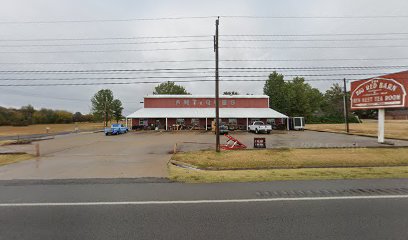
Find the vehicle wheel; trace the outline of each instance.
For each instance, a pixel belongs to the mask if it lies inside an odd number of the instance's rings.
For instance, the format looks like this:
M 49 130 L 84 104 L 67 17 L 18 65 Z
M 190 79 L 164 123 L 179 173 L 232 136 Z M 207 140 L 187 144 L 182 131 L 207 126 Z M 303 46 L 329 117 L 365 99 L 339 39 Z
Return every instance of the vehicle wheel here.
M 110 134 L 106 133 L 105 132 L 105 136 L 108 136 Z
M 258 134 L 259 133 L 258 129 L 255 129 L 255 133 Z
M 272 131 L 267 131 L 267 134 L 270 134 L 271 132 Z

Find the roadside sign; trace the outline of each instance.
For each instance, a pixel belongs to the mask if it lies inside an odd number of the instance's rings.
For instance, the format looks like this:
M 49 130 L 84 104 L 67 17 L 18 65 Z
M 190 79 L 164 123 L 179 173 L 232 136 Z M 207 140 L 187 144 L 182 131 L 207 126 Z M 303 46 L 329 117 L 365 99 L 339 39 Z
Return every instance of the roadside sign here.
M 407 94 L 408 88 L 408 71 L 398 72 L 399 73 L 390 74 L 369 79 L 358 80 L 351 83 L 351 93 L 350 97 L 351 103 L 351 110 L 368 109 L 378 109 L 378 143 L 384 143 L 385 115 L 385 108 L 395 108 L 408 107 L 408 98 Z
M 408 98 L 407 94 L 408 88 L 408 71 L 392 74 L 391 74 L 373 78 L 355 81 L 351 83 L 351 110 L 366 109 L 372 109 L 395 108 L 408 107 Z

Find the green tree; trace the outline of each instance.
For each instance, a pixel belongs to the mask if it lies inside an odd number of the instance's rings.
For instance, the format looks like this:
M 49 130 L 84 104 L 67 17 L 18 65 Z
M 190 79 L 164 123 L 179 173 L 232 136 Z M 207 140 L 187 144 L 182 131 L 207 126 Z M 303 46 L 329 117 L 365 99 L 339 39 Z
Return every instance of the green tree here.
M 122 110 L 123 112 L 122 102 L 118 99 L 114 99 L 116 100 L 113 100 L 112 104 L 113 112 L 113 116 L 116 121 L 117 124 L 122 118 Z
M 101 90 L 100 90 L 95 94 L 91 100 L 92 106 L 92 112 L 95 118 L 99 120 L 104 120 L 105 124 L 106 127 L 108 123 L 108 122 L 111 118 L 113 113 L 113 101 L 114 99 L 112 91 L 108 89 L 103 89 Z
M 224 90 L 223 95 L 238 95 L 240 94 L 236 91 L 225 91 Z
M 322 103 L 322 108 L 326 116 L 341 118 L 344 114 L 344 104 L 343 95 L 344 97 L 343 88 L 337 83 L 336 83 L 331 86 L 331 88 L 326 91 L 323 98 L 324 98 L 323 105 Z
M 173 82 L 172 81 L 169 81 L 162 83 L 155 87 L 153 94 L 158 95 L 156 94 L 173 95 L 179 95 L 177 94 L 184 95 L 189 95 L 189 94 L 183 86 L 177 85 Z
M 26 106 L 22 106 L 20 110 L 23 115 L 23 121 L 26 121 L 28 125 L 33 123 L 33 115 L 35 111 L 34 107 L 32 105 L 28 105 Z
M 77 113 L 73 114 L 73 121 L 76 122 L 82 122 L 83 120 L 83 114 L 82 116 L 81 112 L 75 112 Z
M 287 86 L 284 80 L 284 76 L 282 74 L 278 74 L 275 70 L 274 72 L 270 74 L 268 79 L 265 83 L 264 88 L 264 94 L 269 96 L 269 104 L 270 108 L 274 109 L 280 112 L 289 114 L 288 113 L 288 101 Z

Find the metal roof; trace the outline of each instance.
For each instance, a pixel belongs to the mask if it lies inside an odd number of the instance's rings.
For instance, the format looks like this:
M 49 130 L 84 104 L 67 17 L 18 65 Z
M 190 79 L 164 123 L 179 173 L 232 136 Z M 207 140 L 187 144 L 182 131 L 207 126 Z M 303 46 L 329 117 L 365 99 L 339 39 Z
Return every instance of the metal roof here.
M 142 108 L 131 114 L 126 117 L 128 118 L 215 118 L 215 108 Z M 272 109 L 268 108 L 219 108 L 220 118 L 287 118 L 289 117 Z

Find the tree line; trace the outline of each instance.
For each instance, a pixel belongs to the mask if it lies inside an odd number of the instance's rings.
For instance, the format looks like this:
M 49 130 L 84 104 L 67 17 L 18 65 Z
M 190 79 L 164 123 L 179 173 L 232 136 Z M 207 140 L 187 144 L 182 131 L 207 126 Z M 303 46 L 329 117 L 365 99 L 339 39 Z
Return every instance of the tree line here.
M 270 107 L 289 116 L 301 116 L 305 117 L 308 123 L 344 123 L 344 94 L 343 87 L 337 83 L 333 84 L 328 90 L 323 93 L 316 88 L 313 88 L 310 84 L 306 83 L 304 77 L 296 77 L 289 81 L 284 81 L 284 75 L 274 72 L 270 74 L 264 86 L 264 94 L 269 96 Z M 349 111 L 349 122 L 358 122 L 358 118 L 356 116 L 363 114 L 363 112 L 353 112 Z M 346 94 L 346 99 L 349 99 L 349 91 Z
M 79 122 L 99 122 L 104 121 L 106 126 L 108 121 L 116 120 L 116 123 L 123 118 L 122 113 L 123 109 L 121 101 L 118 99 L 114 99 L 112 91 L 108 89 L 102 89 L 93 96 L 91 100 L 92 106 L 91 113 L 87 114 L 83 114 L 80 112 L 73 113 L 65 110 L 55 110 L 43 108 L 37 110 L 31 105 L 24 106 L 18 109 L 14 108 L 8 108 L 0 107 L 0 126 L 6 125 L 17 126 L 25 126 L 35 124 L 55 124 Z
M 80 112 L 72 113 L 67 111 L 61 110 L 55 110 L 43 108 L 36 110 L 32 105 L 28 105 L 22 107 L 18 109 L 14 108 L 8 108 L 0 107 L 0 125 L 25 126 L 33 124 L 47 124 L 62 123 L 85 122 L 90 122 L 94 121 L 94 116 L 91 114 L 81 114 Z

